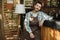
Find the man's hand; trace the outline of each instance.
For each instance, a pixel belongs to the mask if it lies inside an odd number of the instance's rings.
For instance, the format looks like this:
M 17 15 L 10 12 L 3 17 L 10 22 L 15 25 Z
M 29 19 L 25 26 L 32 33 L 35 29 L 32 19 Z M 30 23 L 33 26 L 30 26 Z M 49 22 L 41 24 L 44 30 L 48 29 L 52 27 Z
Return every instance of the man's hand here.
M 31 38 L 35 38 L 34 34 L 31 32 L 30 35 Z
M 45 20 L 43 20 L 39 22 L 39 26 L 41 26 L 42 28 L 44 21 Z

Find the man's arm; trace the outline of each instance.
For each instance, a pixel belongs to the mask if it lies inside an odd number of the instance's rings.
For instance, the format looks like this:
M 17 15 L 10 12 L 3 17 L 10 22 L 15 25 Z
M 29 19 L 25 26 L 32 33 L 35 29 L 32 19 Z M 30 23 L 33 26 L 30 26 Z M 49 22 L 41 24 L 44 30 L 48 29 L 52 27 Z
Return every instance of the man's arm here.
M 50 16 L 45 13 L 42 13 L 43 17 L 43 20 L 52 20 L 54 18 Z
M 52 20 L 54 18 L 50 16 L 43 12 L 40 12 L 38 17 L 39 21 L 39 26 L 43 26 L 44 21 L 47 20 Z
M 26 14 L 24 22 L 25 27 L 27 32 L 31 33 L 32 31 L 30 27 L 29 26 L 29 15 L 30 17 L 29 13 L 26 13 Z
M 31 28 L 29 26 L 29 16 L 31 16 L 27 13 L 25 18 L 24 23 L 26 30 L 30 35 L 31 38 L 34 38 L 35 37 L 33 33 L 32 32 Z

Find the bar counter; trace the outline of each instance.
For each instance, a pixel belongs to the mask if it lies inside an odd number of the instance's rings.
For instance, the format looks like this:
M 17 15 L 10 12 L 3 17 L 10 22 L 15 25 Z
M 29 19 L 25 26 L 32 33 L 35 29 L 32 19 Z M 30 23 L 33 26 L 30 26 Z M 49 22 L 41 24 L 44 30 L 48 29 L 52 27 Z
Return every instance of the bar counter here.
M 60 21 L 54 21 L 57 23 L 53 25 L 57 25 L 56 24 L 58 25 L 57 28 L 55 28 L 52 26 L 53 27 L 47 26 L 45 26 L 41 27 L 41 31 L 42 39 L 45 40 L 60 40 Z M 48 24 L 47 23 L 47 25 L 48 25 Z

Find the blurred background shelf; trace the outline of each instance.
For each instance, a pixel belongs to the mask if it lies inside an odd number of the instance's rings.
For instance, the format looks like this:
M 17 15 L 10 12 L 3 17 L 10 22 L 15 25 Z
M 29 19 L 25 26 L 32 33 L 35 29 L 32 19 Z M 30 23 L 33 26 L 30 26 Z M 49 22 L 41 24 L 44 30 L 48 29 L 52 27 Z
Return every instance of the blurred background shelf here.
M 13 3 L 8 3 L 7 4 L 7 0 L 2 0 L 2 9 L 3 21 L 4 19 L 3 23 L 3 27 L 5 40 L 18 40 L 19 33 L 18 35 L 19 31 L 18 24 L 18 15 L 17 15 L 13 13 L 14 7 L 14 3 L 15 3 L 14 0 L 9 0 L 11 1 L 13 1 Z M 8 0 L 8 2 L 10 1 Z

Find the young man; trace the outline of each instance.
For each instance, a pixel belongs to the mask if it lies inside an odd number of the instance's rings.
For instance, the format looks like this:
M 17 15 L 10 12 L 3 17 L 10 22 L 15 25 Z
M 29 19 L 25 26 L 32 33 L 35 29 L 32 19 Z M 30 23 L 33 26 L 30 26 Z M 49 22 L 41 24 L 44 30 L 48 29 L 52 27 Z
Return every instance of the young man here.
M 49 16 L 48 15 L 41 11 L 38 11 L 41 9 L 42 5 L 42 3 L 40 2 L 36 2 L 33 6 L 34 9 L 31 11 L 27 13 L 26 14 L 25 20 L 24 23 L 26 30 L 28 33 L 29 37 L 28 39 L 28 35 L 26 39 L 29 40 L 29 39 L 32 40 L 30 39 L 37 40 L 41 40 L 40 34 L 41 36 L 40 31 L 41 33 L 40 29 L 43 24 L 44 20 L 51 20 L 53 18 Z

